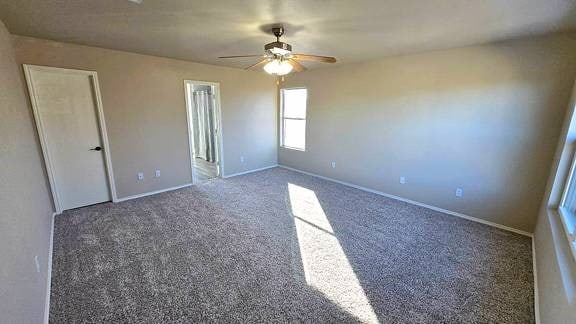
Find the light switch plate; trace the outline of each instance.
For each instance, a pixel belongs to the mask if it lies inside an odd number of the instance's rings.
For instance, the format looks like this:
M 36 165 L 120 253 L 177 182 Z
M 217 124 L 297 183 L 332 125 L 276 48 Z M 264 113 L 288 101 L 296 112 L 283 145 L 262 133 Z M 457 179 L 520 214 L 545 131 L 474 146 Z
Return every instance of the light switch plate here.
M 37 254 L 34 258 L 35 268 L 36 266 L 36 272 L 39 273 L 40 273 L 40 266 L 39 257 Z

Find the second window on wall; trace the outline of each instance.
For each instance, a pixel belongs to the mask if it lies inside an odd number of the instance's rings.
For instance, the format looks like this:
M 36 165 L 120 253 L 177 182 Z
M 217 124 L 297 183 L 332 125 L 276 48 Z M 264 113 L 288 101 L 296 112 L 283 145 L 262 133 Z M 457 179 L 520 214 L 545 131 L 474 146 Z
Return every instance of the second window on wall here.
M 281 146 L 287 148 L 305 151 L 306 115 L 307 89 L 303 88 L 294 88 L 292 89 L 281 89 Z

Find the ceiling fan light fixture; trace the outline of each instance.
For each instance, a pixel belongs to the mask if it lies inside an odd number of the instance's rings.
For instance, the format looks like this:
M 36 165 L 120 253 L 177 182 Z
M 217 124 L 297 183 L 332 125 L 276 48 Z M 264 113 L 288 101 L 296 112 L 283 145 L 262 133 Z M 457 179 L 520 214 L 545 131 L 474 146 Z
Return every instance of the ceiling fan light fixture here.
M 293 68 L 293 66 L 287 61 L 278 59 L 274 59 L 266 64 L 263 68 L 268 74 L 282 76 L 287 74 L 291 72 Z

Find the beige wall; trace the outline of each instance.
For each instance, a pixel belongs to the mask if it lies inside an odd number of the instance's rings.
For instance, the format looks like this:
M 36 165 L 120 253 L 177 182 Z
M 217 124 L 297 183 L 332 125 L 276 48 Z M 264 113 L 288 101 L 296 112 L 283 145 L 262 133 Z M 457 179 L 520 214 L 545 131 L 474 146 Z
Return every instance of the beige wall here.
M 17 65 L 10 36 L 0 21 L 0 171 L 0 236 L 0 323 L 41 323 L 43 319 L 46 293 L 49 244 L 51 225 L 52 206 L 47 185 L 42 167 L 42 161 L 34 131 L 34 127 Z M 34 256 L 38 256 L 40 272 L 36 271 Z
M 111 148 L 112 163 L 119 198 L 191 183 L 191 178 L 183 81 L 187 79 L 220 82 L 222 110 L 224 171 L 226 175 L 277 164 L 276 106 L 275 79 L 262 73 L 175 60 L 104 49 L 15 36 L 14 40 L 18 63 L 22 63 L 91 70 L 98 72 L 102 95 L 103 106 Z M 145 181 L 137 181 L 138 170 L 145 172 Z M 161 169 L 161 178 L 153 178 L 155 169 Z M 244 163 L 239 162 L 242 155 L 245 159 Z
M 576 117 L 573 112 L 576 107 L 576 85 L 575 83 L 572 99 L 568 107 L 561 136 L 549 178 L 545 196 L 543 200 L 535 232 L 534 242 L 536 254 L 537 282 L 539 297 L 540 319 L 542 323 L 576 323 L 576 262 L 573 256 L 562 224 L 558 214 L 555 210 L 559 204 L 560 198 L 562 194 L 575 150 L 576 134 Z
M 306 86 L 309 91 L 306 153 L 280 148 L 278 163 L 355 184 L 529 232 L 533 230 L 572 83 L 576 74 L 576 39 L 573 34 L 545 37 L 381 59 L 376 61 L 315 70 L 291 75 L 283 87 Z M 457 186 L 464 189 L 464 198 L 454 197 Z M 399 176 L 407 176 L 407 185 L 399 184 Z M 334 170 L 330 165 L 331 161 L 338 163 Z

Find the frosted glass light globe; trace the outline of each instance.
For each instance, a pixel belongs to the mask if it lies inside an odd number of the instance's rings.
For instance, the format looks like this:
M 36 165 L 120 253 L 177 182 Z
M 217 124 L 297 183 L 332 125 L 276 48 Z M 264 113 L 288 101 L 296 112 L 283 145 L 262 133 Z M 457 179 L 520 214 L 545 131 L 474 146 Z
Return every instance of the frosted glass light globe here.
M 267 73 L 280 76 L 285 75 L 291 72 L 293 68 L 293 66 L 286 61 L 276 59 L 271 61 L 264 66 L 264 69 Z

